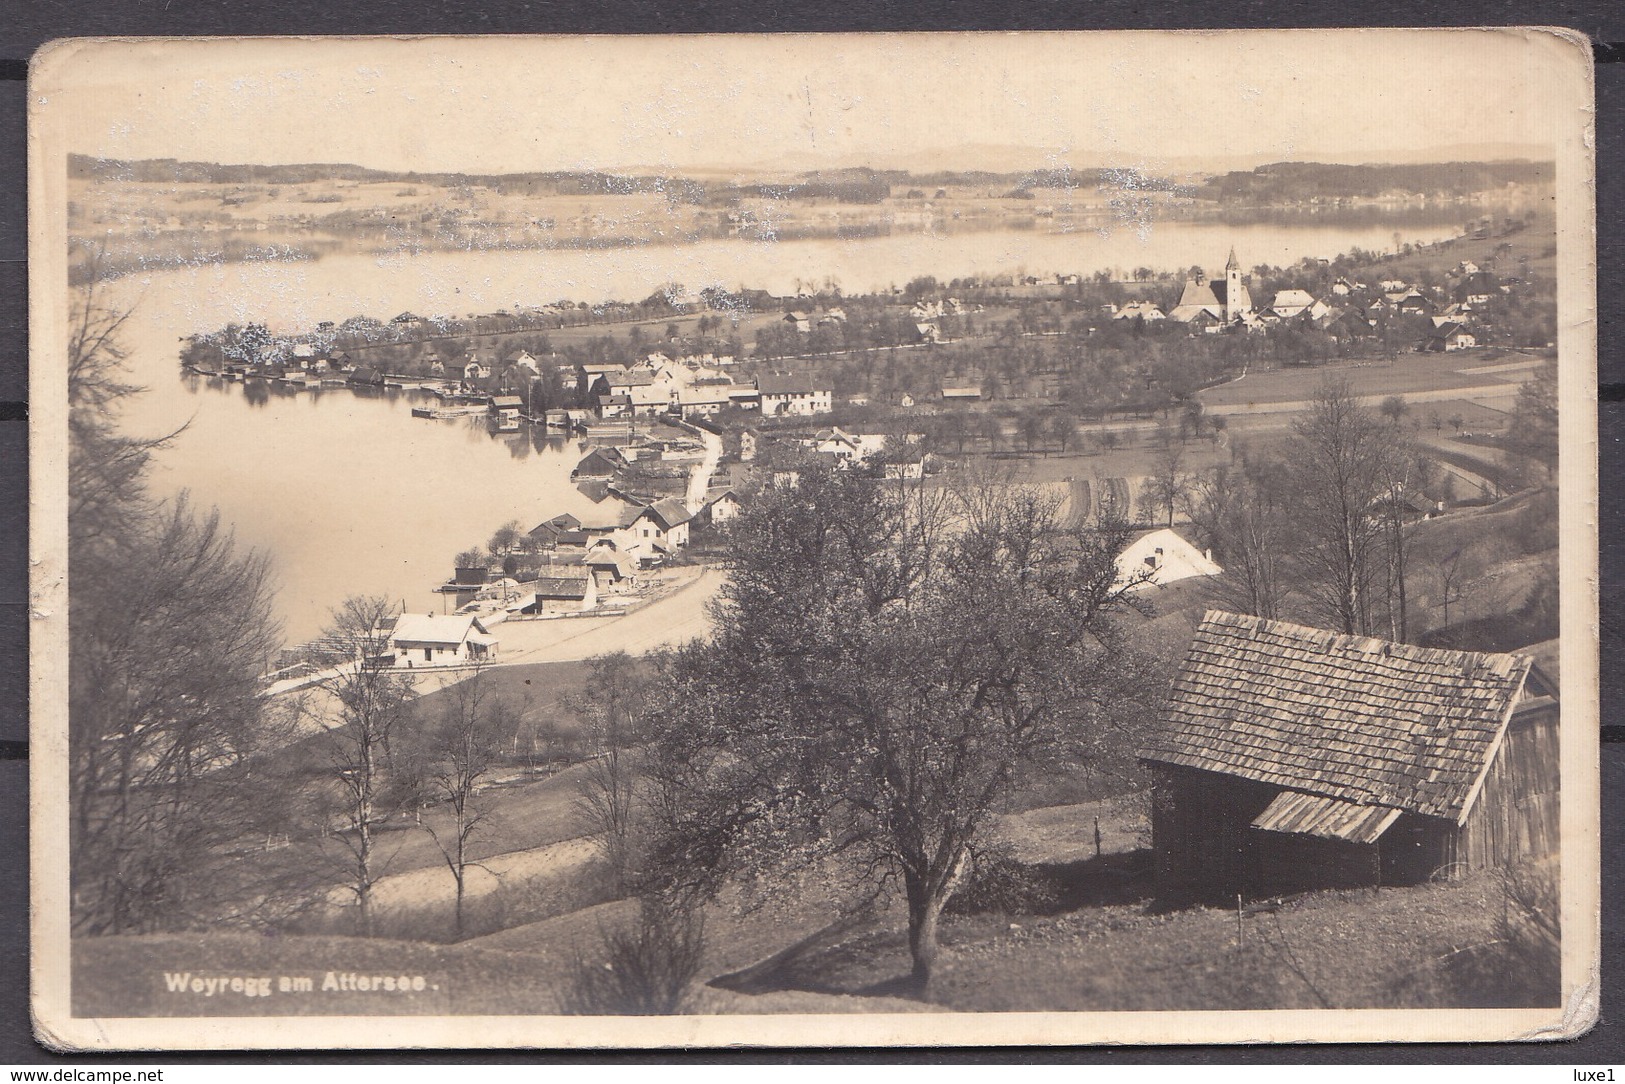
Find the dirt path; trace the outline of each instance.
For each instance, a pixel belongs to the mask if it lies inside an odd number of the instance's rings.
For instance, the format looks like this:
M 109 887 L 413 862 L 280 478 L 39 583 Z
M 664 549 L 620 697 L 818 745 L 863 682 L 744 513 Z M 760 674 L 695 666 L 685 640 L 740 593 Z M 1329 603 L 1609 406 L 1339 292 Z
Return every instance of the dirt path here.
M 705 567 L 689 582 L 663 598 L 622 617 L 598 619 L 587 618 L 536 622 L 507 622 L 501 627 L 502 643 L 497 665 L 584 660 L 605 653 L 623 650 L 634 655 L 704 636 L 711 628 L 705 606 L 723 585 L 724 573 Z
M 707 430 L 695 427 L 705 446 L 705 457 L 694 469 L 691 474 L 686 499 L 686 506 L 690 513 L 698 512 L 705 504 L 711 479 L 720 461 L 723 451 L 723 442 L 720 436 Z

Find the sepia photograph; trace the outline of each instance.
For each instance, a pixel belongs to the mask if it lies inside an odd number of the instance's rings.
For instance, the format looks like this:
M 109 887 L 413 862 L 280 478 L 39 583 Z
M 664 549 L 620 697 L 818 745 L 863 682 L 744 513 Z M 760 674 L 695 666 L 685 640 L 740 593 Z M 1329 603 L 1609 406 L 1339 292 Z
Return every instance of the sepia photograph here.
M 63 40 L 34 58 L 29 88 L 33 1012 L 38 1040 L 56 1049 L 842 1046 L 1566 1039 L 1596 1021 L 1599 950 L 1595 188 L 1590 45 L 1567 30 L 1451 30 Z

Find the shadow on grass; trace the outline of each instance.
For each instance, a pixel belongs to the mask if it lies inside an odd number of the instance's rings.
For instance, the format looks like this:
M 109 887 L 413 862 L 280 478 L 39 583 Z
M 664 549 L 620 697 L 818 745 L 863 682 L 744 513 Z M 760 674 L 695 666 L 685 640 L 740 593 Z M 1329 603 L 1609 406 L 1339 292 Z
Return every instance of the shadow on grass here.
M 983 866 L 947 906 L 945 915 L 974 921 L 960 931 L 950 922 L 943 930 L 942 945 L 951 952 L 956 946 L 999 936 L 977 919 L 994 916 L 1001 919 L 1050 917 L 1084 909 L 1148 904 L 1152 898 L 1150 851 L 1136 850 L 1071 862 L 1026 864 L 1003 858 Z M 827 995 L 924 1000 L 914 984 L 906 930 L 876 927 L 849 929 L 835 940 L 824 930 L 744 972 L 713 981 L 713 985 L 753 994 L 791 990 Z
M 966 916 L 994 914 L 1047 917 L 1093 907 L 1126 906 L 1150 902 L 1155 894 L 1150 850 L 1139 850 L 1111 853 L 1072 862 L 1024 864 L 1010 859 L 999 859 L 978 870 L 967 885 L 948 903 L 946 914 Z

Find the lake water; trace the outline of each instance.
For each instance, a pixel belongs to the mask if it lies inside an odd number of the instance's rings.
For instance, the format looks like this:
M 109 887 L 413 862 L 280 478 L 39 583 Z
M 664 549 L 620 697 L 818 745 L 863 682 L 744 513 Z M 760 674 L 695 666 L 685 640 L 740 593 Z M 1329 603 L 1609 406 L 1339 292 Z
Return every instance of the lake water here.
M 613 250 L 530 252 L 450 252 L 384 257 L 338 255 L 307 262 L 221 264 L 117 279 L 112 297 L 136 305 L 127 333 L 132 376 L 149 391 L 129 404 L 124 417 L 129 431 L 147 434 L 187 427 L 160 457 L 154 487 L 164 495 L 188 489 L 197 503 L 217 506 L 241 542 L 272 553 L 281 587 L 277 602 L 290 643 L 311 637 L 347 593 L 379 594 L 425 610 L 441 608 L 430 588 L 447 577 L 454 553 L 484 541 L 499 524 L 517 519 L 527 528 L 556 513 L 589 507 L 567 479 L 580 448 L 524 436 L 493 437 L 480 420 L 432 421 L 410 418 L 408 394 L 358 395 L 340 388 L 320 393 L 245 395 L 243 386 L 178 376 L 177 353 L 182 337 L 234 321 L 293 331 L 358 314 L 387 318 L 401 311 L 454 315 L 559 301 L 639 300 L 665 284 L 745 286 L 790 294 L 801 283 L 837 282 L 848 293 L 867 292 L 929 274 L 942 281 L 974 274 L 1092 272 L 1101 269 L 1222 267 L 1232 244 L 1244 266 L 1289 264 L 1307 256 L 1330 257 L 1351 248 L 1390 249 L 1395 235 L 1390 227 L 1250 226 L 1173 222 L 1140 231 L 1131 225 L 1106 232 L 997 231 L 771 243 L 731 240 Z M 1405 226 L 1402 239 L 1422 243 L 1454 234 L 1458 219 L 1452 211 L 1435 227 Z

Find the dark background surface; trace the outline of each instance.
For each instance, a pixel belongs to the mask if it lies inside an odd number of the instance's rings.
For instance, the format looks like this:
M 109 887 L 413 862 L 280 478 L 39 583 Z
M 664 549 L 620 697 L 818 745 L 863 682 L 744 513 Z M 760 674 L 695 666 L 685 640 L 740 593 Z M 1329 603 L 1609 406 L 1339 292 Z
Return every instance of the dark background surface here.
M 1382 14 L 1333 2 L 1197 4 L 1157 0 L 1100 0 L 1084 6 L 1032 0 L 896 4 L 714 0 L 687 3 L 485 0 L 475 12 L 462 1 L 351 0 L 346 4 L 228 0 L 128 0 L 114 4 L 0 1 L 0 1064 L 47 1062 L 88 1067 L 98 1064 L 332 1063 L 334 1053 L 59 1056 L 34 1043 L 28 1015 L 27 876 L 26 283 L 25 82 L 27 58 L 44 42 L 58 37 L 135 35 L 647 33 L 1127 29 L 1259 27 L 1546 25 L 1571 27 L 1599 42 L 1596 75 L 1600 414 L 1602 719 L 1606 738 L 1623 738 L 1620 603 L 1625 597 L 1625 546 L 1620 542 L 1625 486 L 1617 479 L 1625 430 L 1625 304 L 1618 290 L 1625 264 L 1625 125 L 1625 7 L 1607 3 L 1449 0 L 1400 6 Z M 518 1056 L 544 1064 L 730 1061 L 772 1064 L 894 1061 L 952 1063 L 1025 1061 L 1129 1064 L 1392 1063 L 1506 1063 L 1590 1065 L 1625 1062 L 1625 992 L 1621 983 L 1625 844 L 1625 740 L 1602 745 L 1603 966 L 1601 1023 L 1578 1041 L 1548 1044 L 898 1051 L 799 1051 L 673 1054 L 362 1053 L 344 1058 L 353 1063 L 512 1063 Z M 1358 109 L 1359 87 L 1350 87 L 1349 107 Z

